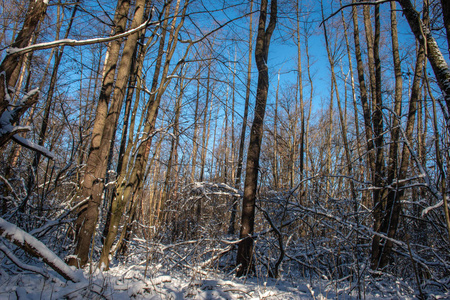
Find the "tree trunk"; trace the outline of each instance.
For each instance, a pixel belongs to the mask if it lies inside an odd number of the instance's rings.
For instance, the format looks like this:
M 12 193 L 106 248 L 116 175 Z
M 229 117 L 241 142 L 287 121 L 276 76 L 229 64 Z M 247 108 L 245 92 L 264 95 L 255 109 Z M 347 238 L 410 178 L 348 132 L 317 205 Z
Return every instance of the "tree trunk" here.
M 394 238 L 400 219 L 401 205 L 401 201 L 404 194 L 404 189 L 401 189 L 401 184 L 396 184 L 397 189 L 393 189 L 389 191 L 387 198 L 385 211 L 382 222 L 378 231 L 385 234 L 390 238 Z M 411 92 L 407 122 L 404 139 L 408 142 L 412 142 L 417 108 L 421 93 L 421 85 L 423 69 L 423 63 L 425 58 L 423 46 L 420 47 L 416 63 L 413 85 Z M 373 240 L 378 243 L 381 247 L 378 252 L 376 252 L 371 261 L 373 269 L 379 268 L 380 269 L 384 268 L 388 263 L 393 244 L 392 240 L 380 240 L 379 236 Z M 402 151 L 401 162 L 400 168 L 398 174 L 398 182 L 400 182 L 406 178 L 410 160 L 410 151 L 407 145 L 405 144 Z
M 254 119 L 250 135 L 250 140 L 247 158 L 246 176 L 245 180 L 240 237 L 242 240 L 239 244 L 237 259 L 237 276 L 243 276 L 253 269 L 253 263 L 252 259 L 253 253 L 253 239 L 252 235 L 254 230 L 255 204 L 258 179 L 259 160 L 263 133 L 263 126 L 269 83 L 267 62 L 271 37 L 276 25 L 277 17 L 277 0 L 272 0 L 271 3 L 269 24 L 266 30 L 266 24 L 268 0 L 261 0 L 259 23 L 255 51 L 255 58 L 258 70 L 258 80 Z
M 80 280 L 70 267 L 65 264 L 58 256 L 47 248 L 44 244 L 28 233 L 14 225 L 1 218 L 0 219 L 0 235 L 15 244 L 29 254 L 43 261 L 59 274 L 65 279 L 75 282 L 79 282 Z
M 392 180 L 392 185 L 397 188 L 389 190 L 387 196 L 386 205 L 380 226 L 377 231 L 385 234 L 390 238 L 394 238 L 396 233 L 400 218 L 401 206 L 401 201 L 404 194 L 404 189 L 399 188 L 404 184 L 397 183 L 403 181 L 407 175 L 410 159 L 410 152 L 406 143 L 403 147 L 400 167 L 397 174 L 397 166 L 395 160 L 391 161 L 392 165 L 387 178 Z M 408 143 L 412 141 L 416 116 L 416 112 L 418 108 L 418 103 L 421 98 L 421 85 L 423 74 L 425 55 L 424 48 L 420 45 L 418 51 L 412 88 L 405 134 L 404 137 Z M 373 269 L 383 269 L 389 262 L 389 258 L 393 245 L 392 241 L 382 239 L 378 236 L 373 237 L 373 244 L 377 248 L 372 248 L 378 251 L 372 252 L 371 265 Z M 398 51 L 398 44 L 394 39 L 395 31 L 393 31 L 393 36 L 394 64 L 396 75 L 401 77 L 401 72 L 399 63 L 398 56 L 395 52 Z M 392 158 L 397 154 L 392 151 L 397 151 L 396 140 L 393 140 L 392 148 L 390 150 L 390 158 Z M 401 105 L 396 103 L 394 120 L 400 118 L 401 114 L 401 109 L 396 107 Z M 396 101 L 401 101 L 401 96 L 396 96 Z M 398 132 L 393 131 L 393 137 L 395 133 L 398 140 Z M 401 86 L 396 86 L 399 92 L 401 92 Z M 427 5 L 425 5 L 425 12 L 427 9 Z M 424 17 L 428 14 L 424 13 Z M 393 24 L 397 23 L 394 20 Z
M 136 112 L 139 105 L 140 95 L 140 90 L 137 92 L 134 105 L 132 111 L 131 108 L 132 100 L 138 78 L 142 73 L 143 62 L 148 43 L 143 45 L 146 34 L 142 33 L 139 40 L 140 47 L 138 52 L 135 48 L 132 61 L 130 65 L 130 73 L 125 106 L 121 140 L 119 149 L 116 173 L 116 180 L 117 184 L 111 185 L 109 196 L 105 195 L 105 199 L 109 204 L 104 206 L 109 208 L 108 209 L 103 232 L 103 239 L 108 235 L 109 228 L 114 202 L 117 201 L 116 195 L 117 193 L 117 185 L 120 185 L 126 173 L 126 167 L 133 142 L 135 117 L 136 117 Z M 114 144 L 111 142 L 111 147 L 110 160 L 113 153 Z M 130 135 L 128 135 L 129 128 L 130 126 Z M 148 14 L 146 11 L 145 13 L 146 17 Z M 148 5 L 146 9 L 148 10 Z
M 118 199 L 116 212 L 112 214 L 111 219 L 110 228 L 103 247 L 99 264 L 105 268 L 109 268 L 109 255 L 113 242 L 116 237 L 120 220 L 126 204 L 131 199 L 135 200 L 142 196 L 142 192 L 145 179 L 145 172 L 150 151 L 152 138 L 155 126 L 159 106 L 162 96 L 170 81 L 168 77 L 169 65 L 175 51 L 177 41 L 174 37 L 178 35 L 179 31 L 183 25 L 188 2 L 185 2 L 181 16 L 181 21 L 176 26 L 177 17 L 173 17 L 171 25 L 172 26 L 168 26 L 168 16 L 171 0 L 166 4 L 164 16 L 165 20 L 162 28 L 163 32 L 160 43 L 159 54 L 153 79 L 151 92 L 147 113 L 146 111 L 144 131 L 146 135 L 145 140 L 136 151 L 134 162 L 134 166 L 130 167 L 131 171 L 127 181 L 121 181 L 121 186 L 118 190 L 117 199 Z M 170 38 L 166 47 L 166 55 L 163 69 L 161 82 L 158 81 L 160 69 L 162 65 L 162 59 L 165 42 L 164 39 L 169 27 Z M 180 0 L 178 0 L 176 4 L 174 15 L 178 15 Z M 180 64 L 175 67 L 174 72 L 176 71 Z M 182 60 L 188 53 L 186 52 Z
M 432 67 L 439 86 L 444 96 L 447 108 L 447 113 L 450 112 L 450 70 L 448 65 L 440 50 L 438 45 L 429 28 L 425 26 L 420 18 L 420 14 L 416 11 L 410 0 L 398 0 L 398 1 L 402 7 L 404 15 L 407 20 L 412 31 L 416 38 L 426 50 L 426 54 Z M 450 120 L 447 118 L 447 129 L 450 133 Z
M 88 167 L 85 174 L 82 190 L 82 199 L 89 199 L 87 207 L 83 207 L 79 213 L 76 223 L 76 246 L 74 256 L 69 261 L 70 265 L 82 267 L 87 263 L 90 245 L 93 236 L 97 221 L 107 166 L 109 151 L 117 125 L 118 120 L 124 99 L 130 71 L 130 66 L 132 58 L 140 33 L 136 32 L 128 37 L 124 47 L 122 58 L 119 64 L 112 102 L 107 114 L 102 132 L 98 151 L 91 152 L 88 159 Z M 135 28 L 142 24 L 144 13 L 144 8 L 146 0 L 138 0 L 136 4 L 135 12 L 131 27 Z
M 204 173 L 206 162 L 206 153 L 208 146 L 209 139 L 210 133 L 210 127 L 212 111 L 212 101 L 210 95 L 213 93 L 210 90 L 210 82 L 211 68 L 211 64 L 208 64 L 207 80 L 206 87 L 206 91 L 205 108 L 203 118 L 203 127 L 202 144 L 201 159 L 201 163 L 199 181 L 203 183 L 204 177 Z M 209 114 L 208 111 L 208 105 L 209 107 Z
M 192 184 L 195 180 L 196 164 L 198 148 L 197 135 L 198 137 L 198 109 L 200 97 L 199 92 L 200 94 L 200 82 L 201 81 L 197 80 L 196 101 L 195 105 L 194 120 L 194 132 L 192 140 L 193 145 L 192 158 L 191 180 Z M 200 71 L 200 66 L 199 69 Z
M 63 53 L 64 49 L 64 44 L 54 52 L 56 52 L 55 56 L 53 69 L 48 90 L 41 127 L 39 132 L 38 145 L 43 146 L 46 138 L 51 106 L 53 102 L 53 95 L 55 91 L 58 72 L 59 67 Z M 35 180 L 35 176 L 37 176 L 37 171 L 41 156 L 40 152 L 36 152 L 31 166 L 32 169 L 29 176 L 27 187 L 28 191 L 28 195 L 30 195 L 34 187 Z M 63 39 L 67 39 L 71 30 L 74 19 L 78 8 L 78 4 L 76 4 L 73 9 L 71 17 Z M 24 212 L 26 207 L 27 201 L 29 197 L 26 197 L 19 209 L 22 212 Z M 56 39 L 57 41 L 59 38 L 59 32 L 62 24 L 62 20 L 58 21 Z M 39 205 L 39 210 L 42 210 L 43 204 L 42 201 Z M 58 6 L 58 11 L 60 8 Z
M 372 99 L 373 117 L 372 117 L 374 132 L 375 151 L 376 155 L 373 182 L 375 188 L 373 192 L 373 199 L 374 231 L 378 232 L 380 228 L 383 216 L 382 216 L 384 208 L 383 205 L 383 195 L 385 191 L 382 187 L 384 186 L 384 175 L 383 128 L 382 101 L 381 88 L 381 64 L 379 56 L 380 24 L 380 18 L 379 5 L 375 5 L 375 34 L 373 50 L 374 64 L 373 66 L 375 78 L 371 79 L 375 81 Z M 374 236 L 372 243 L 372 258 L 376 257 L 380 250 L 378 240 L 378 236 Z M 373 264 L 371 268 L 376 268 Z M 369 65 L 371 69 L 373 68 Z
M 273 168 L 272 166 L 273 178 L 274 184 L 273 185 L 275 190 L 278 190 L 280 185 L 279 184 L 279 170 L 278 165 L 279 167 L 278 154 L 279 156 L 278 149 L 278 129 L 277 125 L 278 121 L 278 116 L 279 96 L 280 72 L 282 70 L 279 70 L 278 75 L 277 85 L 275 97 L 274 119 L 273 130 L 274 147 L 273 151 Z
M 47 7 L 47 1 L 41 0 L 30 0 L 24 23 L 14 42 L 11 44 L 11 48 L 22 48 L 28 45 L 31 38 L 41 18 L 45 14 Z M 18 79 L 20 70 L 22 66 L 22 62 L 23 54 L 12 54 L 8 54 L 3 60 L 0 66 L 0 72 L 6 72 L 0 75 L 0 116 L 10 103 L 5 97 L 5 82 L 9 88 L 10 87 L 14 88 Z
M 249 27 L 249 37 L 248 42 L 249 52 L 247 70 L 246 94 L 245 98 L 244 111 L 241 130 L 240 136 L 238 158 L 237 169 L 235 179 L 235 188 L 239 190 L 240 189 L 242 173 L 244 151 L 246 130 L 247 126 L 248 113 L 249 101 L 251 89 L 251 76 L 252 54 L 252 40 L 253 32 L 252 27 L 253 14 L 250 14 Z M 230 219 L 228 231 L 228 234 L 234 234 L 235 230 L 235 222 L 238 206 L 238 199 L 234 198 Z M 253 5 L 253 0 L 250 0 L 250 11 L 252 11 Z
M 442 9 L 443 15 L 444 24 L 446 31 L 448 48 L 449 54 L 449 58 L 450 56 L 450 2 L 447 0 L 441 0 Z
M 181 111 L 183 97 L 184 91 L 183 75 L 183 71 L 181 68 L 180 73 L 179 85 L 180 89 L 179 94 L 176 100 L 175 109 L 175 117 L 173 125 L 173 136 L 171 139 L 171 145 L 169 159 L 167 163 L 167 168 L 165 180 L 163 188 L 162 203 L 166 203 L 170 199 L 172 192 L 176 192 L 173 188 L 172 182 L 173 174 L 172 170 L 178 163 L 178 154 L 179 130 L 179 122 Z
M 139 181 L 143 181 L 143 174 L 145 170 L 145 164 L 139 168 L 139 175 L 135 165 L 142 159 L 142 151 L 145 151 L 142 146 L 139 150 L 134 167 L 128 180 L 125 180 L 126 173 L 119 174 L 118 181 L 118 185 L 115 198 L 112 204 L 111 211 L 111 217 L 108 226 L 107 234 L 103 245 L 99 263 L 99 267 L 109 270 L 109 257 L 112 245 L 117 235 L 119 224 L 125 207 L 131 196 L 130 184 L 137 185 Z M 159 75 L 159 71 L 162 63 L 166 29 L 167 28 L 168 20 L 167 16 L 169 11 L 170 5 L 165 6 L 165 15 L 164 13 L 165 20 L 163 23 L 162 31 L 155 71 L 152 85 L 152 92 L 157 89 L 153 87 L 156 86 Z M 154 97 L 154 93 L 150 98 Z M 150 125 L 147 123 L 146 127 Z
M 297 37 L 297 67 L 298 75 L 297 73 L 298 83 L 298 87 L 300 106 L 300 137 L 299 162 L 300 186 L 299 190 L 300 198 L 302 197 L 303 191 L 303 186 L 302 179 L 303 181 L 304 161 L 305 127 L 305 119 L 303 90 L 302 69 L 301 53 L 300 30 L 300 14 L 299 1 L 297 0 L 296 6 L 297 28 L 297 33 L 296 31 Z M 300 201 L 301 204 L 301 198 Z
M 11 88 L 15 88 L 19 75 L 20 70 L 22 66 L 24 55 L 12 53 L 5 56 L 5 57 L 0 65 L 0 118 L 5 111 L 11 104 L 6 93 Z M 28 8 L 23 25 L 14 42 L 12 43 L 11 48 L 22 48 L 28 45 L 31 38 L 39 22 L 46 11 L 48 1 L 40 0 L 30 0 Z M 29 102 L 24 105 L 22 110 L 17 112 L 17 120 L 31 105 L 38 101 L 37 93 L 35 97 L 31 97 Z M 0 135 L 0 147 L 6 144 L 12 137 L 15 134 L 11 131 L 8 133 Z M 2 131 L 1 126 L 0 131 Z
M 308 167 L 307 162 L 308 164 L 309 142 L 309 132 L 310 120 L 312 108 L 312 101 L 314 93 L 314 86 L 311 74 L 311 67 L 309 51 L 309 44 L 308 42 L 310 33 L 308 33 L 307 25 L 305 25 L 305 51 L 307 62 L 307 69 L 308 79 L 310 86 L 309 102 L 308 115 L 306 119 L 305 135 L 304 139 L 305 147 L 305 177 L 308 177 L 308 171 L 310 167 Z

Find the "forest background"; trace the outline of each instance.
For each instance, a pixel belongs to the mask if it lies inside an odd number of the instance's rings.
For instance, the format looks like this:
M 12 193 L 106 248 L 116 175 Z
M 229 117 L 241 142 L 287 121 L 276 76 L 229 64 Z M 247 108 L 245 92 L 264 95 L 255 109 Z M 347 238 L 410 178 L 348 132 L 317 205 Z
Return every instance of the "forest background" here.
M 178 267 L 215 268 L 242 276 L 262 275 L 277 278 L 300 274 L 305 278 L 324 278 L 346 283 L 346 292 L 361 298 L 367 285 L 381 278 L 401 277 L 415 287 L 409 292 L 425 299 L 431 293 L 448 293 L 450 281 L 450 221 L 447 204 L 450 118 L 450 8 L 445 0 L 400 1 L 186 1 L 178 0 L 156 1 L 25 1 L 2 0 L 0 25 L 0 114 L 0 192 L 3 268 L 6 275 L 17 268 L 39 273 L 29 255 L 37 257 L 70 282 L 80 280 L 69 266 L 105 269 L 139 256 L 147 267 L 162 261 L 156 246 L 176 250 Z M 200 246 L 205 250 L 197 256 L 189 254 L 189 249 Z

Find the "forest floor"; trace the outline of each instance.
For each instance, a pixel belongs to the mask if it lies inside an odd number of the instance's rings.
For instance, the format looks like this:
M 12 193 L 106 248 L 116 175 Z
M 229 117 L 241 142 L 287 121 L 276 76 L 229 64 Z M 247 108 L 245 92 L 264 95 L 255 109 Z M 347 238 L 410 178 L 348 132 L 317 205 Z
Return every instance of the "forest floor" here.
M 134 259 L 126 264 L 116 264 L 109 271 L 89 270 L 89 267 L 78 271 L 81 279 L 79 283 L 67 282 L 52 271 L 48 270 L 48 279 L 36 273 L 20 271 L 15 274 L 5 268 L 0 268 L 0 299 L 112 299 L 116 300 L 127 299 L 358 299 L 358 288 L 356 283 L 344 279 L 337 281 L 322 279 L 308 279 L 292 270 L 283 270 L 289 275 L 282 275 L 280 279 L 273 279 L 262 275 L 246 278 L 236 278 L 232 269 L 229 273 L 216 269 L 204 269 L 193 266 L 181 268 L 179 262 L 146 265 L 146 260 L 139 262 Z M 413 283 L 408 283 L 399 278 L 382 276 L 378 278 L 367 278 L 360 286 L 361 299 L 418 299 L 419 293 Z M 430 287 L 425 292 L 427 299 L 450 299 L 450 293 L 443 293 Z

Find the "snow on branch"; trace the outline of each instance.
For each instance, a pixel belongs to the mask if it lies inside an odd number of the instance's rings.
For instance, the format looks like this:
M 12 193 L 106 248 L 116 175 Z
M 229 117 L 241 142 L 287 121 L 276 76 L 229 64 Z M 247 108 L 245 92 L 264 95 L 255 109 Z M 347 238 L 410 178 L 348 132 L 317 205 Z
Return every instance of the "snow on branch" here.
M 31 45 L 23 48 L 10 48 L 6 50 L 9 55 L 14 54 L 23 54 L 34 51 L 39 50 L 48 49 L 61 46 L 80 46 L 107 42 L 128 36 L 147 27 L 148 26 L 157 24 L 160 22 L 151 22 L 148 20 L 139 26 L 126 32 L 112 36 L 104 38 L 97 38 L 82 40 L 66 39 L 58 40 L 50 42 Z
M 16 134 L 12 136 L 12 139 L 17 143 L 24 147 L 37 152 L 46 157 L 52 160 L 54 160 L 55 156 L 54 153 L 53 153 L 44 147 L 34 143 L 27 139 L 23 138 Z
M 32 129 L 28 126 L 13 125 L 19 121 L 21 115 L 30 107 L 38 101 L 39 93 L 39 89 L 37 88 L 31 90 L 16 104 L 11 104 L 11 98 L 6 87 L 7 85 L 5 79 L 5 99 L 8 104 L 5 110 L 0 114 L 0 147 L 6 144 L 10 139 L 23 146 L 39 153 L 51 159 L 54 159 L 55 155 L 44 147 L 36 144 L 18 135 L 18 133 L 30 131 Z M 4 75 L 3 71 L 0 75 Z
M 37 273 L 47 278 L 49 277 L 47 273 L 41 268 L 23 263 L 20 259 L 15 256 L 10 249 L 7 248 L 5 244 L 0 244 L 0 251 L 4 253 L 6 257 L 7 257 L 18 267 L 24 270 L 25 270 Z
M 220 195 L 229 196 L 240 197 L 241 195 L 238 190 L 224 183 L 201 182 L 195 182 L 189 186 L 185 189 L 193 195 L 202 195 L 209 199 L 209 195 Z
M 7 86 L 6 80 L 3 75 L 5 74 L 4 72 L 0 73 L 0 77 L 3 77 L 5 89 L 5 95 L 4 99 L 7 104 L 4 109 L 0 113 L 0 147 L 4 145 L 8 141 L 17 133 L 29 131 L 31 128 L 27 126 L 22 126 L 12 125 L 18 122 L 21 115 L 31 106 L 38 101 L 39 89 L 34 89 L 30 91 L 15 105 L 11 104 L 11 98 L 8 91 Z
M 65 279 L 75 282 L 79 282 L 80 280 L 76 273 L 53 252 L 44 245 L 44 244 L 28 233 L 19 228 L 15 225 L 6 221 L 0 217 L 0 235 L 15 244 L 29 254 L 37 258 L 42 260 Z
M 45 224 L 42 226 L 31 231 L 30 232 L 31 235 L 39 237 L 40 236 L 44 235 L 50 228 L 61 224 L 66 222 L 68 222 L 63 220 L 71 213 L 81 206 L 87 203 L 89 199 L 83 199 L 85 200 L 81 201 L 72 207 L 67 207 L 65 212 L 64 212 L 55 220 L 49 221 Z M 69 220 L 69 222 L 71 221 L 73 220 Z
M 421 215 L 423 217 L 431 211 L 440 207 L 444 204 L 443 200 L 439 201 L 437 204 L 430 206 L 429 206 L 422 210 Z

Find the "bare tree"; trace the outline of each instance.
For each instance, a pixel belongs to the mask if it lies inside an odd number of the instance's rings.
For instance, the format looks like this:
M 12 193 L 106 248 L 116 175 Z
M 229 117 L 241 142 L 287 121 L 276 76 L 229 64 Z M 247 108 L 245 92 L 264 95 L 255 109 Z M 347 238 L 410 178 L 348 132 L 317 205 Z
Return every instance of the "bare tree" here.
M 99 141 L 98 147 L 95 152 L 91 149 L 87 164 L 88 168 L 85 173 L 82 191 L 82 199 L 89 199 L 88 204 L 80 208 L 76 222 L 76 247 L 73 255 L 69 260 L 69 265 L 81 267 L 87 263 L 88 259 L 90 246 L 97 222 L 100 203 L 104 185 L 104 180 L 106 173 L 108 158 L 113 137 L 115 132 L 123 101 L 126 94 L 126 87 L 131 68 L 129 68 L 136 45 L 139 37 L 139 32 L 136 32 L 129 36 L 124 46 L 123 54 L 117 72 L 117 78 L 114 90 L 114 94 L 103 125 L 101 128 L 101 138 L 96 140 Z M 136 28 L 143 23 L 145 0 L 137 0 L 134 17 L 132 23 L 132 28 Z M 127 14 L 122 12 L 120 9 L 127 10 L 128 3 L 119 3 L 117 12 L 118 18 L 125 18 Z M 106 106 L 102 106 L 102 113 L 97 109 L 98 114 L 105 113 Z M 93 141 L 90 145 L 94 146 Z
M 28 45 L 33 34 L 39 22 L 47 9 L 48 1 L 42 0 L 35 1 L 30 0 L 28 8 L 22 28 L 15 39 L 11 46 L 11 53 L 5 56 L 0 66 L 0 116 L 3 120 L 0 124 L 0 147 L 6 144 L 16 133 L 28 131 L 28 128 L 19 126 L 11 126 L 18 121 L 22 114 L 38 100 L 38 94 L 36 90 L 19 104 L 15 106 L 10 102 L 11 98 L 8 93 L 10 93 L 10 88 L 14 89 L 16 85 L 23 62 L 24 54 L 14 52 L 15 49 L 23 48 Z M 9 118 L 2 117 L 9 107 L 12 111 Z M 22 139 L 15 138 L 19 143 Z M 7 119 L 8 122 L 4 123 Z M 25 146 L 31 147 L 26 144 Z
M 420 17 L 420 15 L 414 7 L 410 0 L 398 0 L 401 6 L 405 17 L 408 22 L 411 29 L 417 40 L 425 47 L 427 54 L 427 58 L 431 65 L 440 88 L 443 94 L 447 109 L 447 117 L 450 110 L 450 69 L 435 39 L 432 34 L 431 30 L 424 24 Z M 450 133 L 450 120 L 447 118 L 447 129 Z
M 255 49 L 255 59 L 258 70 L 258 83 L 255 107 L 255 113 L 250 135 L 250 140 L 247 158 L 246 176 L 244 187 L 244 195 L 242 209 L 242 217 L 240 233 L 240 237 L 242 240 L 239 244 L 237 259 L 238 268 L 237 275 L 242 276 L 248 273 L 252 268 L 253 263 L 252 259 L 253 253 L 253 238 L 252 236 L 254 229 L 256 191 L 258 182 L 259 162 L 263 132 L 263 127 L 269 83 L 267 62 L 269 52 L 270 40 L 276 25 L 277 19 L 277 0 L 272 0 L 270 8 L 270 20 L 266 30 L 266 22 L 268 11 L 268 0 L 261 0 L 260 13 L 257 38 Z

